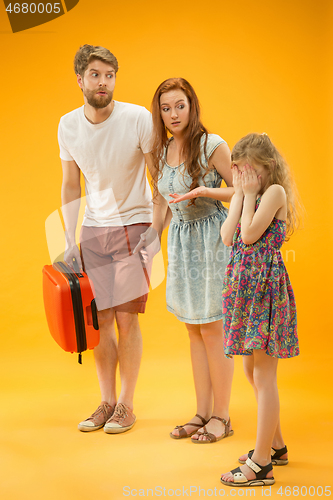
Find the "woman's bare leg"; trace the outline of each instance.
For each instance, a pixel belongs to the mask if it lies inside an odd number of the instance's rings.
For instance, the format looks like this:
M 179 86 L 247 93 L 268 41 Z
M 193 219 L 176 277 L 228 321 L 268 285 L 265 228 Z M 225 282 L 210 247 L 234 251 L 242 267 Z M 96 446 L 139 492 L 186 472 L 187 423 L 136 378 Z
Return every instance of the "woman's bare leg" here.
M 214 322 L 200 325 L 200 330 L 205 348 L 207 362 L 211 383 L 213 395 L 213 410 L 212 414 L 229 421 L 229 406 L 233 373 L 233 359 L 226 358 L 224 354 L 223 337 L 223 331 L 222 320 Z M 216 419 L 212 419 L 206 426 L 207 432 L 210 432 L 219 437 L 225 432 L 225 427 L 223 423 Z M 206 440 L 206 437 L 195 434 L 192 439 Z
M 191 324 L 186 324 L 190 341 L 190 346 L 192 367 L 197 403 L 197 413 L 207 420 L 210 418 L 212 409 L 213 396 L 207 356 L 205 345 L 200 330 L 201 325 Z M 186 433 L 190 433 L 199 428 L 196 426 L 185 426 Z M 197 416 L 188 421 L 199 424 L 203 424 Z M 180 435 L 178 429 L 175 429 L 171 432 L 176 436 Z

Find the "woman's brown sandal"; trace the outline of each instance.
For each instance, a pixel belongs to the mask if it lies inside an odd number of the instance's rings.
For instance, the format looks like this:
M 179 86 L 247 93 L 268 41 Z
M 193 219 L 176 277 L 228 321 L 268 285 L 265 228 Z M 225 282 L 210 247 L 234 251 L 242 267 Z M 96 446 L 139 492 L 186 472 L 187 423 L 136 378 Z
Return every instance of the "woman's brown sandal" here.
M 204 425 L 208 423 L 208 421 L 198 414 L 194 416 L 197 417 L 203 422 L 200 424 L 190 422 L 180 426 L 176 426 L 174 430 L 178 430 L 180 434 L 176 435 L 172 434 L 172 432 L 170 433 L 170 437 L 174 439 L 182 439 L 191 437 L 193 434 L 197 433 L 198 429 L 203 427 Z M 189 433 L 188 434 L 184 428 L 186 425 L 192 426 L 197 428 L 193 431 Z
M 228 421 L 224 419 L 217 416 L 212 416 L 211 419 L 216 419 L 222 422 L 225 426 L 225 431 L 222 435 L 218 437 L 212 433 L 208 432 L 206 426 L 203 427 L 204 432 L 197 432 L 198 437 L 199 436 L 205 436 L 206 439 L 195 439 L 191 438 L 192 443 L 203 444 L 207 444 L 216 442 L 234 434 L 234 430 L 230 430 L 230 417 Z

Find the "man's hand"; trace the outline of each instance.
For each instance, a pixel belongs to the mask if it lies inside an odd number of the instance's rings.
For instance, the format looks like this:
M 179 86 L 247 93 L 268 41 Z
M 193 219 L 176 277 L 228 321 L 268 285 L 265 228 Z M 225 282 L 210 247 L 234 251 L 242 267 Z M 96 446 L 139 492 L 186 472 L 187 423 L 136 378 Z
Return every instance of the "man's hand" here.
M 74 259 L 80 271 L 81 269 L 82 271 L 82 263 L 79 249 L 77 245 L 73 245 L 73 246 L 66 248 L 64 255 L 64 259 L 67 264 L 76 272 L 78 271 L 74 267 Z
M 143 263 L 147 263 L 150 259 L 151 261 L 155 255 L 159 252 L 161 247 L 160 242 L 157 231 L 153 227 L 149 227 L 145 232 L 141 234 L 139 243 L 136 246 L 133 251 L 133 254 L 140 253 L 140 257 Z

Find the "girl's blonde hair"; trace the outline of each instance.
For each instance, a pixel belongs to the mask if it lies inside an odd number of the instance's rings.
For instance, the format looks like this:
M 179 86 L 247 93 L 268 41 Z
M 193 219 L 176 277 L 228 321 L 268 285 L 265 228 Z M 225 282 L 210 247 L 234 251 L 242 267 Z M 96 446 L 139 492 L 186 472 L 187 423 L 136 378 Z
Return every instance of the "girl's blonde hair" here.
M 284 189 L 287 196 L 287 226 L 286 241 L 288 241 L 293 233 L 300 227 L 300 215 L 302 208 L 297 189 L 288 165 L 271 141 L 267 134 L 250 133 L 238 141 L 234 147 L 231 156 L 232 162 L 236 162 L 246 158 L 250 164 L 261 165 L 266 169 L 269 175 L 268 180 L 268 185 L 277 184 L 281 185 Z

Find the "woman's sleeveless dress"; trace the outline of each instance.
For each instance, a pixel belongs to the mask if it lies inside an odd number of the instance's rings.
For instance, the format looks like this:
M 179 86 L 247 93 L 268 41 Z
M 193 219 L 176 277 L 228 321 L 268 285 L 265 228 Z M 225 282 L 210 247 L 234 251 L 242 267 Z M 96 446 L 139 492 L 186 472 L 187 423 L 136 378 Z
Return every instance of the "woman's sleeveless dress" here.
M 230 252 L 221 240 L 220 229 L 227 215 L 227 209 L 218 201 L 210 198 L 198 197 L 194 205 L 188 206 L 189 200 L 169 205 L 172 212 L 172 218 L 169 229 L 168 238 L 168 263 L 166 296 L 167 302 L 167 309 L 174 314 L 181 321 L 192 324 L 202 324 L 216 321 L 222 319 L 222 303 L 221 298 L 224 275 Z M 170 193 L 184 194 L 188 192 L 192 181 L 190 176 L 183 177 L 184 165 L 182 164 L 177 167 L 171 167 L 166 163 L 166 153 L 164 157 L 163 175 L 158 184 L 159 191 L 168 202 L 172 200 Z M 217 170 L 213 169 L 208 172 L 203 181 L 199 178 L 199 184 L 212 188 L 220 186 L 222 179 Z M 209 134 L 207 142 L 206 153 L 208 159 L 219 145 L 226 142 L 217 135 Z M 204 138 L 202 138 L 202 154 L 201 159 L 204 165 L 208 166 L 203 152 Z

